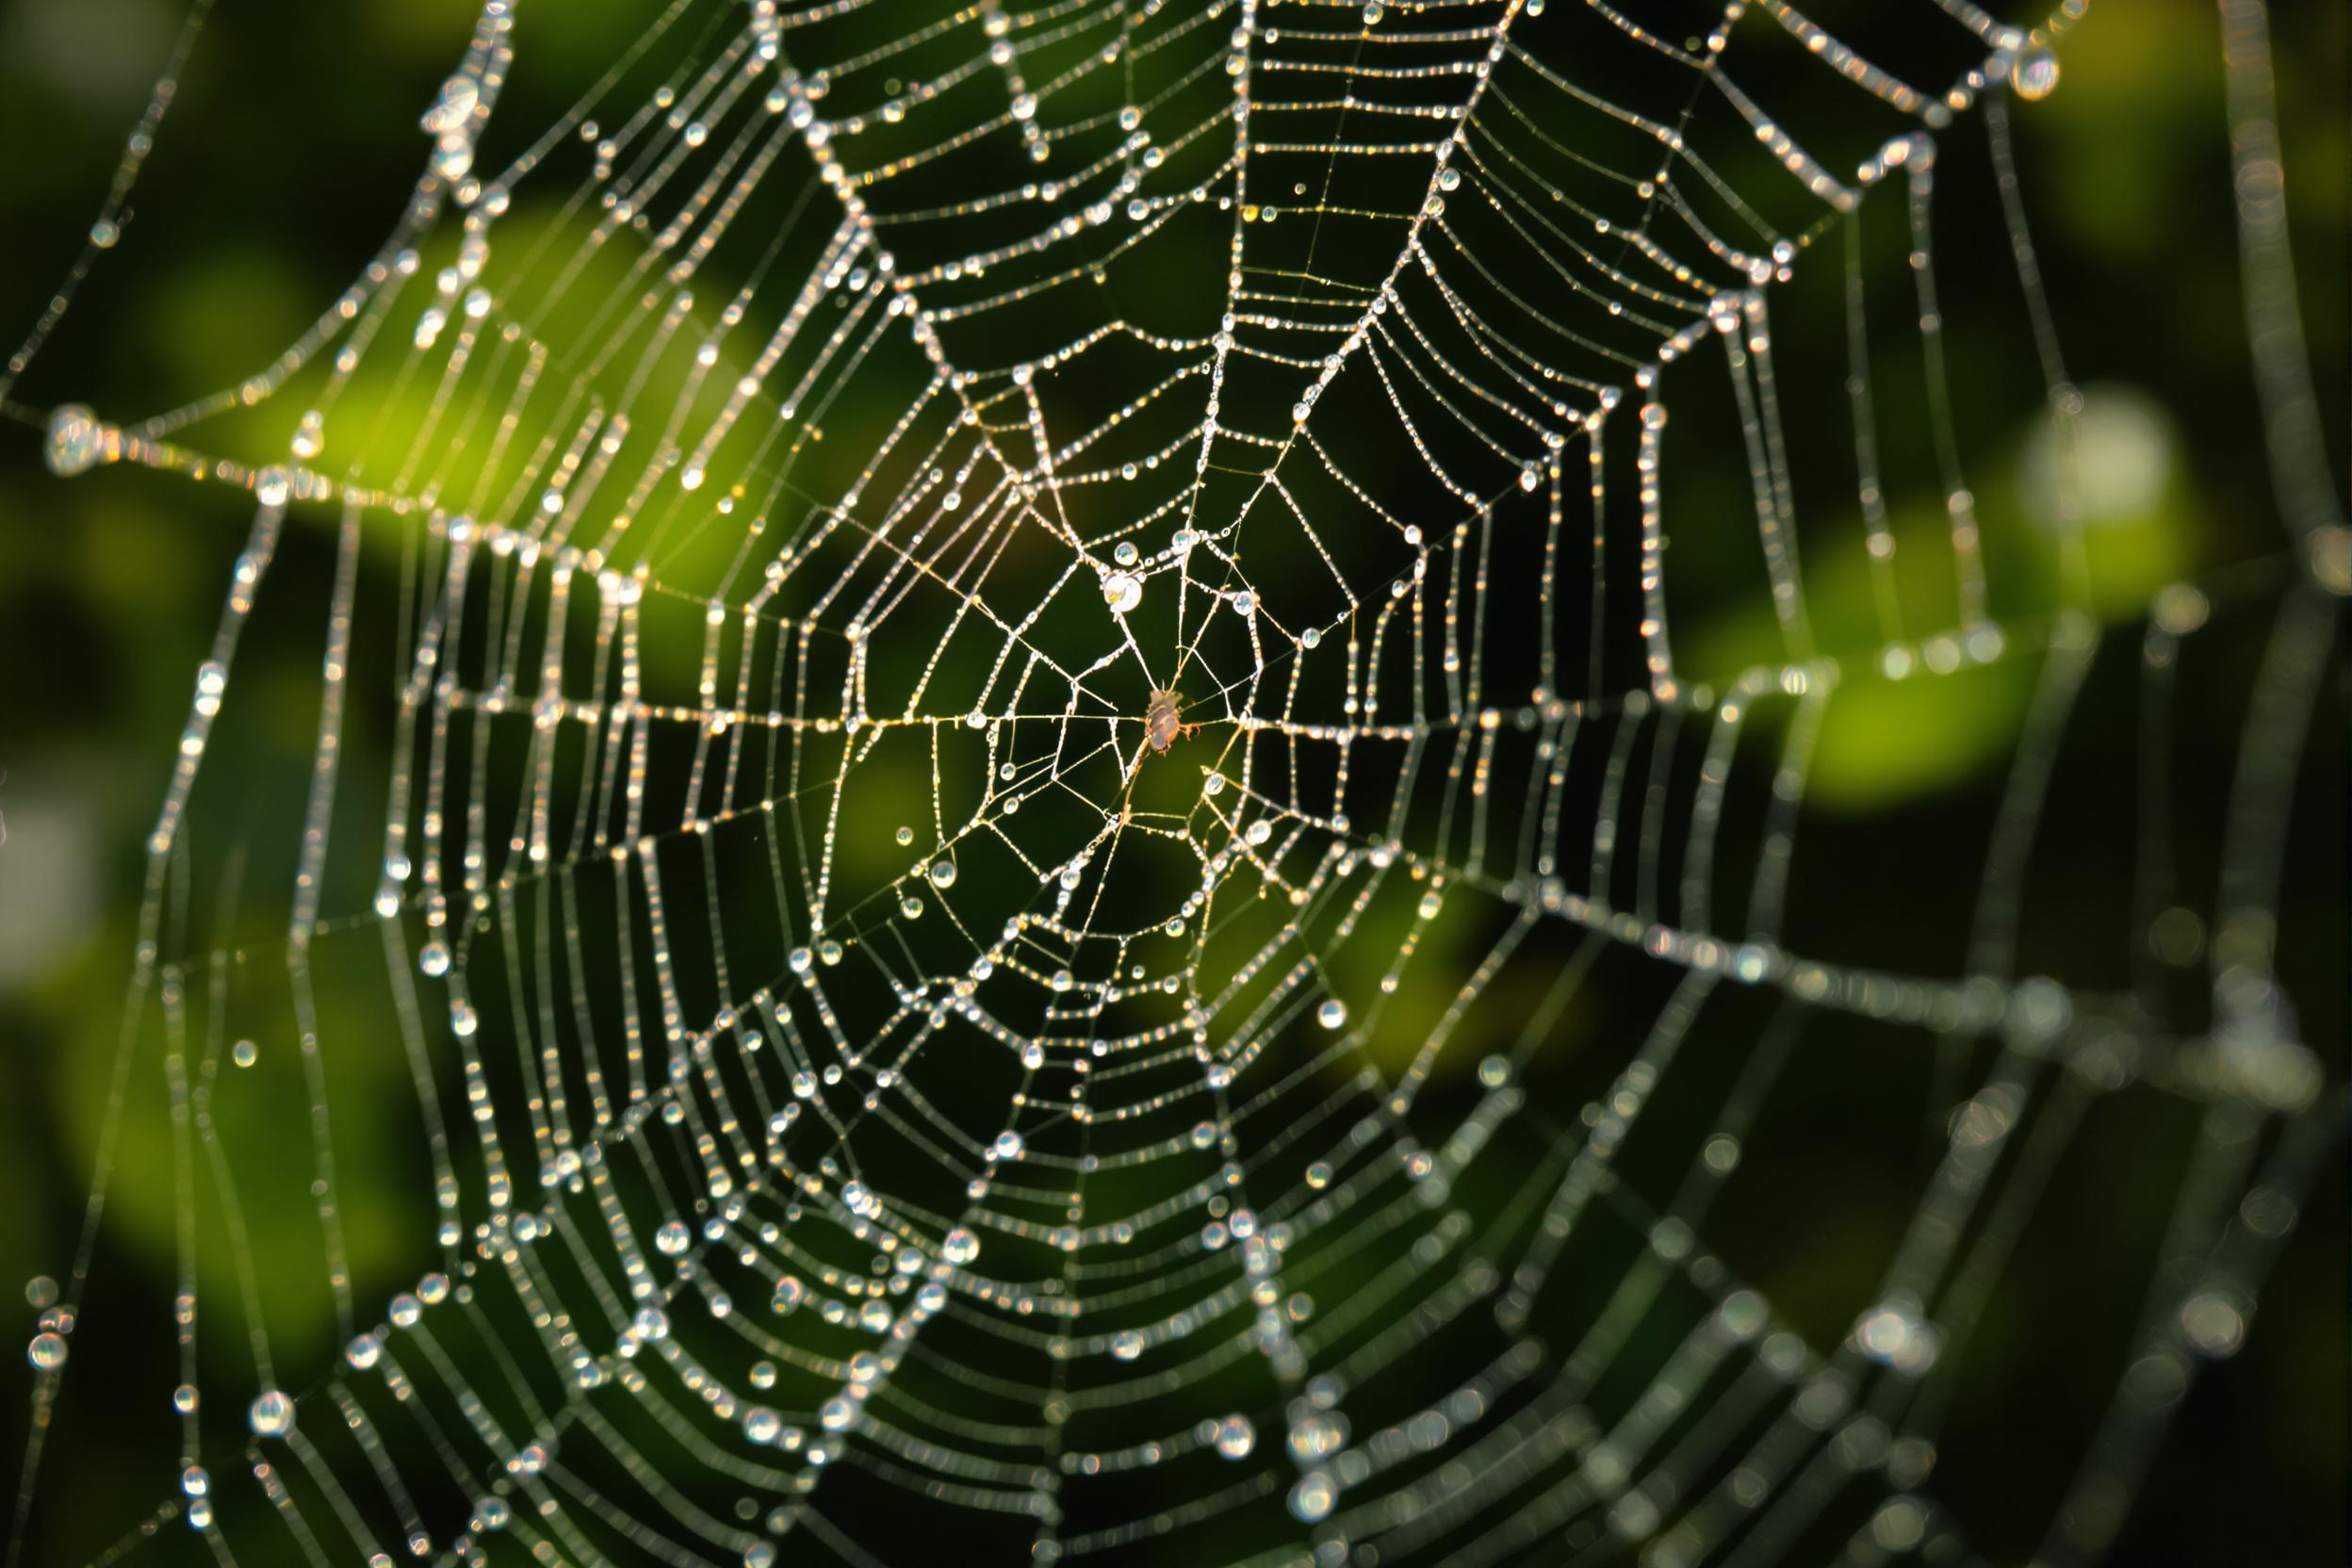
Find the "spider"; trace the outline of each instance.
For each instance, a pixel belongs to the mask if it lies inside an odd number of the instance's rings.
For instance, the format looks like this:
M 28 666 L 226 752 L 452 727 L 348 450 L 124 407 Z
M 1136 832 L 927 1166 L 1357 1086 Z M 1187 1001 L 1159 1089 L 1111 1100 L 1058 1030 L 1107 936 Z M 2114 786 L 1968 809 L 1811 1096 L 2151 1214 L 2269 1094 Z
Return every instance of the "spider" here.
M 1146 739 L 1154 754 L 1165 754 L 1178 739 L 1189 736 L 1200 727 L 1198 723 L 1186 724 L 1179 719 L 1179 697 L 1175 690 L 1155 690 L 1150 694 L 1144 718 Z

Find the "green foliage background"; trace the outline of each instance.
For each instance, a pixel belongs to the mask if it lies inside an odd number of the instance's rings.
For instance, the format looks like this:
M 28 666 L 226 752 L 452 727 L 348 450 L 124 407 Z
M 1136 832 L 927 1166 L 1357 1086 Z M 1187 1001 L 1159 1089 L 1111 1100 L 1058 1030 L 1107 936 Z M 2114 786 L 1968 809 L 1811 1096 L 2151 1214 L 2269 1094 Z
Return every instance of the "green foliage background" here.
M 145 835 L 248 507 L 237 498 L 127 468 L 60 484 L 40 469 L 37 415 L 68 399 L 128 416 L 175 405 L 262 366 L 351 278 L 407 194 L 422 153 L 415 117 L 466 39 L 475 10 L 458 0 L 220 1 L 135 198 L 126 229 L 0 423 L 0 1282 L 64 1271 L 81 1208 L 128 967 Z M 2191 0 L 2100 0 L 2066 47 L 2061 90 L 2016 111 L 2027 200 L 2074 376 L 2155 411 L 2157 498 L 2099 531 L 2094 595 L 2103 613 L 2130 621 L 2163 583 L 2262 559 L 2278 543 L 2245 348 L 2213 8 Z M 2345 1434 L 2344 1168 L 2332 1161 L 2242 1355 L 2198 1383 L 2171 1435 L 2116 1560 L 2150 1564 L 2344 1561 Z M 2099 1258 L 2161 1223 L 2169 1188 L 2142 1175 L 2180 1156 L 2186 1125 L 2102 1106 L 2029 1239 L 2022 1289 L 1988 1321 L 1982 1354 L 2009 1376 L 1969 1394 L 1949 1446 L 1993 1455 L 1945 1476 L 1998 1548 L 2028 1545 L 2072 1454 L 2037 1437 L 2032 1408 L 2090 1409 L 2112 1384 L 2144 1275 L 2100 1270 Z M 1807 822 L 1851 879 L 1795 892 L 1813 926 L 1899 969 L 1919 935 L 1879 924 L 1913 887 L 1968 887 L 1973 869 L 1937 814 L 1986 799 L 2030 698 L 2032 669 L 2009 663 L 1948 691 L 1884 684 L 1840 700 L 1815 771 Z M 12 344 L 69 265 L 182 13 L 170 0 L 0 0 L 0 335 Z M 1871 1180 L 1882 1142 L 1914 1146 L 1913 1100 L 1834 1040 L 1795 1070 L 1808 1125 L 1718 1239 L 1793 1316 L 1838 1332 L 1908 1214 L 1910 1198 Z M 172 1472 L 147 1437 L 168 1418 L 145 1392 L 169 1352 L 172 1224 L 166 1145 L 134 1135 L 125 1145 L 84 1340 L 130 1348 L 122 1366 L 79 1366 L 77 1455 L 48 1474 L 53 1516 L 168 1488 Z M 2344 7 L 2274 5 L 2296 258 L 2336 474 L 2345 474 L 2347 151 Z M 1954 341 L 1954 393 L 1991 534 L 2032 559 L 2031 405 L 2011 337 Z M 522 5 L 521 68 L 499 118 L 538 123 L 635 35 L 638 8 L 604 0 Z M 2306 996 L 2306 1032 L 2344 1081 L 2342 841 L 2293 868 L 2291 940 L 2307 973 L 2335 973 L 2339 994 Z M 282 841 L 300 807 L 261 766 L 309 753 L 316 689 L 292 680 L 242 696 L 256 718 L 206 772 L 254 768 L 243 832 Z M 400 1266 L 403 1193 L 368 1172 L 398 1159 L 383 1127 L 346 1118 L 336 1130 L 355 1270 L 376 1280 Z M 221 1097 L 227 1136 L 306 1170 L 300 1078 L 258 1073 Z M 1726 675 L 1776 653 L 1772 618 L 1762 605 L 1696 625 L 1679 645 L 1692 673 Z M 1806 582 L 1832 651 L 1871 645 L 1870 587 L 1857 550 Z M 1944 229 L 1938 264 L 1956 296 L 2012 287 L 2004 234 Z M 254 1246 L 264 1265 L 315 1223 L 299 1180 L 254 1186 Z M 1745 506 L 1745 467 L 1680 450 L 1689 505 Z M 2123 895 L 2095 880 L 2028 912 L 2045 946 Z M 2060 864 L 2115 803 L 2060 796 L 2038 842 Z M 286 1363 L 316 1360 L 333 1328 L 321 1314 L 272 1323 Z M 2321 736 L 2315 804 L 2342 798 L 2342 730 Z M 396 1100 L 405 1072 L 389 1054 L 337 1066 Z M 2243 714 L 2216 709 L 2186 720 L 2222 756 Z M 2080 744 L 2130 746 L 2130 719 L 2084 721 Z M 1843 441 L 1842 409 L 1802 411 L 1824 454 Z M 349 1034 L 365 1032 L 364 1002 L 329 996 Z M 278 409 L 252 449 L 284 449 Z M 11 1354 L 0 1394 L 23 1393 L 25 1368 Z M 1949 586 L 1906 581 L 1924 602 Z

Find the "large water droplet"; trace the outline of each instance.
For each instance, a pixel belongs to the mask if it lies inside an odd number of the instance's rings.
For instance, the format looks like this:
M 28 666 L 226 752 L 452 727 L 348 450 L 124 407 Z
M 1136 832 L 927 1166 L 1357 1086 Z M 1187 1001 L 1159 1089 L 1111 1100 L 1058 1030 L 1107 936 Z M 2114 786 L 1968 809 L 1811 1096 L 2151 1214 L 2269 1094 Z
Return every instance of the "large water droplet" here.
M 431 135 L 441 136 L 456 133 L 464 128 L 479 103 L 479 86 L 472 76 L 461 74 L 450 76 L 444 83 L 436 98 L 420 119 L 420 128 Z
M 52 473 L 70 478 L 119 456 L 119 436 L 112 427 L 104 424 L 88 405 L 72 403 L 57 407 L 49 420 L 43 457 Z
M 1292 1489 L 1288 1501 L 1290 1511 L 1299 1522 L 1317 1523 L 1330 1514 L 1336 1501 L 1336 1489 L 1329 1476 L 1319 1470 L 1307 1473 Z
M 2060 65 L 2055 53 L 2046 47 L 2034 46 L 2024 51 L 2017 57 L 2013 70 L 2013 80 L 2017 96 L 2028 101 L 2036 101 L 2048 96 L 2057 86 L 2060 74 Z
M 272 1388 L 262 1393 L 249 1406 L 248 1415 L 251 1428 L 256 1436 L 266 1437 L 283 1436 L 293 1429 L 295 1422 L 295 1406 L 291 1396 Z

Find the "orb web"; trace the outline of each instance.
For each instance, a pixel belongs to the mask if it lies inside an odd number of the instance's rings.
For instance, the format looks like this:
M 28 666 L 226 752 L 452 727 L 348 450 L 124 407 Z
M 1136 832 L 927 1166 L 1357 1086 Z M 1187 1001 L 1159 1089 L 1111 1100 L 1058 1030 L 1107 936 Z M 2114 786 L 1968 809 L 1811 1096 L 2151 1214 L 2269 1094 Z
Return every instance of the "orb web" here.
M 67 402 L 47 418 L 57 474 L 139 464 L 254 502 L 155 824 L 109 1133 L 161 1104 L 180 1241 L 176 1474 L 125 1503 L 116 1534 L 309 1560 L 892 1561 L 956 1542 L 976 1560 L 1864 1562 L 1978 1551 L 1970 1511 L 1940 1495 L 1944 1432 L 2021 1240 L 2107 1105 L 2149 1101 L 2183 1120 L 2146 1297 L 2091 1331 L 2117 1354 L 2044 1521 L 2043 1561 L 2099 1556 L 2197 1366 L 2235 1350 L 2341 1107 L 2279 967 L 2282 865 L 2345 586 L 2345 532 L 2319 449 L 2277 204 L 2241 201 L 2248 315 L 2290 560 L 2243 703 L 2209 900 L 2180 877 L 2162 765 L 2222 589 L 2180 580 L 2120 612 L 2097 601 L 2084 453 L 2120 414 L 2070 379 L 2022 198 L 2011 121 L 2054 91 L 2081 4 L 2014 24 L 1962 0 L 1880 7 L 1077 0 L 1036 8 L 678 0 L 551 122 L 517 125 L 498 100 L 560 12 L 491 0 L 419 123 L 419 179 L 377 254 L 276 361 L 198 403 L 142 419 Z M 1969 875 L 1862 917 L 1938 929 L 1891 961 L 1825 913 L 1876 897 L 1816 814 L 1852 777 L 1845 716 L 1893 701 L 1950 734 L 1988 680 L 2017 697 L 1970 825 Z M 1788 1306 L 1740 1204 L 1799 1231 L 1839 1221 L 1794 1179 L 1806 1096 L 1877 1073 L 1903 1105 L 1876 1276 L 1823 1309 Z M 2067 863 L 2036 831 L 2052 792 L 2088 776 L 2137 802 L 2124 948 L 2121 977 L 2039 972 L 2032 907 Z M 205 784 L 245 692 L 294 670 L 312 715 L 281 886 L 236 881 Z M 295 1085 L 310 1234 L 266 1256 L 237 1229 L 246 1151 L 211 1125 L 229 1064 Z M 1996 341 L 2046 454 L 2048 519 L 2029 540 L 1971 479 L 1992 461 L 1947 361 Z M 16 1529 L 43 1510 L 41 1432 L 71 1388 L 91 1242 L 31 1344 L 37 1408 Z M 2276 167 L 2262 8 L 2227 6 L 2232 147 Z M 272 1301 L 323 1295 L 341 1348 L 314 1365 L 272 1361 Z M 1938 271 L 1951 229 L 2000 236 L 1999 288 Z M 199 1291 L 198 1218 L 228 1234 L 237 1285 Z M 352 1240 L 345 1195 L 366 1185 L 396 1239 Z M 87 256 L 10 372 L 60 330 Z M 91 243 L 111 250 L 135 149 Z

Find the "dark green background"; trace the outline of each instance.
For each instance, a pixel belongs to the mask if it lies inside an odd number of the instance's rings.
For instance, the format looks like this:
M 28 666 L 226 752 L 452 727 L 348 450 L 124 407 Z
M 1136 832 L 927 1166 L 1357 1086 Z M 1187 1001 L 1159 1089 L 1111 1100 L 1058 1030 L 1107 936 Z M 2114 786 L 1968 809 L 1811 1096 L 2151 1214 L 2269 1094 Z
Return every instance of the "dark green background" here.
M 0 1281 L 64 1271 L 91 1162 L 97 1082 L 113 1051 L 147 829 L 247 507 L 164 476 L 124 468 L 60 484 L 40 467 L 37 416 L 68 399 L 135 417 L 225 386 L 297 335 L 374 249 L 416 174 L 416 112 L 461 49 L 473 9 L 449 0 L 220 1 L 133 201 L 131 221 L 0 421 Z M 2170 415 L 2174 472 L 2164 504 L 2104 568 L 2120 602 L 2171 578 L 2262 558 L 2278 547 L 2241 312 L 2214 13 L 2191 0 L 2101 0 L 2066 48 L 2060 91 L 2015 112 L 2028 204 L 2074 378 L 2136 387 Z M 2082 1415 L 2112 1386 L 2129 1321 L 2171 1188 L 2149 1177 L 2186 1147 L 2177 1117 L 2116 1113 L 2088 1129 L 2038 1220 L 1979 1352 L 2003 1376 L 1968 1395 L 1936 1484 L 2000 1562 L 2028 1548 L 2075 1453 L 2075 1427 L 2037 1424 L 2030 1406 Z M 2345 1447 L 2344 1168 L 2330 1161 L 2242 1355 L 2201 1380 L 2179 1415 L 2115 1560 L 2149 1564 L 2343 1561 Z M 0 9 L 0 335 L 12 344 L 72 260 L 181 14 L 164 0 L 5 0 Z M 1881 922 L 1909 885 L 1968 886 L 1971 838 L 1937 831 L 1990 800 L 2015 715 L 1998 695 L 1978 714 L 1889 712 L 1845 768 L 1826 760 L 1808 829 L 1843 879 L 1795 890 L 1805 930 L 1893 969 L 1934 969 L 1951 933 Z M 1810 1099 L 1765 1180 L 1712 1231 L 1797 1319 L 1836 1335 L 1909 1210 L 1865 1177 L 1886 1142 L 1916 1152 L 1914 1104 L 1828 1046 L 1791 1070 Z M 168 1417 L 150 1391 L 168 1352 L 169 1237 L 130 1200 L 104 1241 L 82 1345 L 106 1344 L 123 1359 L 76 1365 L 74 1441 L 51 1458 L 44 1519 L 104 1511 L 170 1486 Z M 2344 474 L 2347 179 L 2343 7 L 2281 3 L 2275 8 L 2291 201 L 2306 318 L 2336 473 Z M 2289 959 L 2307 1032 L 2340 1088 L 2344 1071 L 2342 836 L 2303 840 L 2290 880 Z M 634 8 L 602 2 L 543 11 L 526 0 L 518 37 L 525 59 L 500 121 L 541 123 L 634 34 Z M 1985 494 L 2010 489 L 2032 403 L 2018 400 L 2018 338 L 1958 336 L 1952 347 L 1955 399 Z M 1956 299 L 2013 286 L 1999 227 L 1944 224 L 1937 265 Z M 2062 973 L 2083 912 L 2112 911 L 2122 890 L 2099 877 L 2028 915 L 2039 967 Z M 2109 819 L 2113 803 L 2060 792 L 2041 840 L 2053 857 Z M 2342 694 L 2325 709 L 2306 808 L 2342 799 Z M 1740 504 L 1745 469 L 1683 448 L 1676 483 Z M 1693 659 L 1744 662 L 1746 625 L 1734 615 L 1687 629 Z M 263 708 L 288 746 L 307 751 L 312 693 L 290 685 Z M 2189 711 L 2187 750 L 2227 751 L 2242 714 L 2222 704 Z M 355 1225 L 367 1223 L 368 1131 L 340 1134 Z M 1834 409 L 1799 429 L 1799 460 L 1837 461 L 1844 431 Z M 2129 746 L 2131 719 L 2101 720 L 2096 693 L 2074 744 Z M 290 838 L 283 801 L 257 795 L 243 830 L 258 841 Z M 78 1560 L 93 1544 L 68 1524 L 37 1540 L 34 1560 Z M 1889 795 L 1870 778 L 1925 749 L 1916 780 Z M 27 1385 L 12 1355 L 0 1407 Z M 235 787 L 237 751 L 207 761 Z M 2182 806 L 2219 814 L 2219 791 Z

